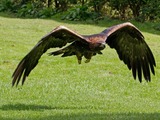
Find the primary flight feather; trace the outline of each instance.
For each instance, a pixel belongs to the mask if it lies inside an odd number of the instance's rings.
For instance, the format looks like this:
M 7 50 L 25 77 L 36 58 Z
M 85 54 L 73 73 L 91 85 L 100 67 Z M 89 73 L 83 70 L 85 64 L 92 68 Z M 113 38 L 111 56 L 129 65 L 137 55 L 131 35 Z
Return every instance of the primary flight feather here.
M 81 62 L 83 55 L 86 59 L 86 62 L 89 62 L 94 55 L 98 54 L 102 54 L 101 50 L 105 49 L 105 45 L 107 44 L 111 47 L 109 48 L 114 48 L 117 52 L 120 60 L 121 60 L 127 65 L 129 70 L 132 70 L 132 73 L 135 80 L 137 75 L 140 82 L 142 81 L 142 76 L 143 74 L 145 80 L 147 81 L 151 81 L 151 73 L 155 75 L 155 71 L 154 68 L 156 64 L 153 54 L 146 42 L 145 43 L 144 37 L 140 31 L 132 24 L 128 22 L 120 24 L 111 27 L 105 30 L 98 34 L 88 35 L 81 35 L 75 32 L 64 26 L 60 26 L 54 29 L 48 34 L 43 37 L 33 48 L 20 62 L 14 72 L 12 76 L 13 77 L 12 86 L 17 85 L 18 85 L 19 81 L 22 80 L 22 85 L 23 85 L 26 79 L 26 78 L 38 63 L 38 61 L 42 55 L 44 53 L 49 49 L 59 47 L 60 49 L 56 51 L 49 53 L 49 55 L 53 55 L 53 56 L 62 54 L 62 57 L 65 57 L 74 55 L 78 58 L 78 63 L 81 64 Z M 68 46 L 67 43 L 71 43 Z

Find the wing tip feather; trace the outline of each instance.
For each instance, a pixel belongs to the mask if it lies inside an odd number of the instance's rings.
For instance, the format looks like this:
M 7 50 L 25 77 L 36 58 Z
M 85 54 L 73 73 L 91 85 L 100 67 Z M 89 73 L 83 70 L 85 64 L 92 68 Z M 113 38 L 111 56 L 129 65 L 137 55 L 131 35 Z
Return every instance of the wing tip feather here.
M 24 67 L 25 61 L 25 59 L 23 59 L 18 65 L 14 72 L 12 76 L 13 80 L 12 81 L 12 88 L 15 84 L 16 82 L 16 86 L 17 86 L 20 80 L 25 69 Z

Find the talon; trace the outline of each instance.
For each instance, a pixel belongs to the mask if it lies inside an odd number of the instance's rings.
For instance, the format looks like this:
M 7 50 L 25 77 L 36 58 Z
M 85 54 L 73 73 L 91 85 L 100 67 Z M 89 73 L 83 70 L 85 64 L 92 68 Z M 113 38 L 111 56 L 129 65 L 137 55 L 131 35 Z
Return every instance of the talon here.
M 81 53 L 77 52 L 76 55 L 78 62 L 78 64 L 81 64 L 82 57 L 83 55 Z
M 78 64 L 81 64 L 81 60 L 78 60 Z
M 90 61 L 90 59 L 86 59 L 85 63 L 89 63 Z

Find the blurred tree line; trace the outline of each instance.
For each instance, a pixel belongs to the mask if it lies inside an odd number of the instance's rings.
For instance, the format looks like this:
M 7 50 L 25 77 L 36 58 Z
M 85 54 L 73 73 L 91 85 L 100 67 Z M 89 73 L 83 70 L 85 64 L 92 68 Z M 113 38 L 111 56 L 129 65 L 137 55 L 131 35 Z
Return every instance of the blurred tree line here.
M 160 20 L 160 0 L 1 0 L 0 5 L 0 11 L 7 11 L 15 13 L 17 16 L 22 17 L 33 17 L 44 18 L 48 18 L 60 13 L 62 15 L 62 19 L 75 20 L 84 20 L 89 19 L 98 20 L 106 16 L 123 20 L 134 19 L 138 21 L 144 22 L 145 21 L 155 21 Z

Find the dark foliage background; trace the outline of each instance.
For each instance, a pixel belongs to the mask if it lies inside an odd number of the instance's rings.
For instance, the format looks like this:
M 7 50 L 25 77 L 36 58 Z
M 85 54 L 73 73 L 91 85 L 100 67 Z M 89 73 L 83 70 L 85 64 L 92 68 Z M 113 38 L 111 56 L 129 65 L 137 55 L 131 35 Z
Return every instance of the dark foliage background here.
M 102 19 L 105 15 L 111 18 L 115 18 L 123 20 L 134 19 L 141 22 L 148 21 L 159 21 L 160 19 L 160 0 L 108 0 L 1 0 L 0 5 L 0 11 L 2 12 L 6 11 L 14 13 L 19 17 L 24 17 L 45 18 L 49 18 L 57 14 L 60 14 L 62 19 L 73 20 L 85 20 L 89 19 L 96 20 Z

